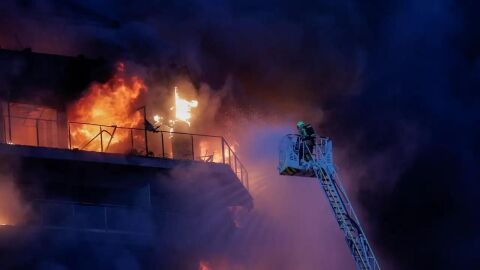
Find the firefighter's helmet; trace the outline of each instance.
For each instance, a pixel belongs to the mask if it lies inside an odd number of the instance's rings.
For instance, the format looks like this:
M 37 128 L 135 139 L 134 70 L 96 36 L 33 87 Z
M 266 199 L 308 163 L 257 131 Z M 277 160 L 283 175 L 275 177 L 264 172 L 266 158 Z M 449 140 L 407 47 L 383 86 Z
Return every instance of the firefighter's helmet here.
M 298 121 L 297 123 L 297 127 L 298 129 L 302 129 L 305 125 L 306 124 L 302 121 Z

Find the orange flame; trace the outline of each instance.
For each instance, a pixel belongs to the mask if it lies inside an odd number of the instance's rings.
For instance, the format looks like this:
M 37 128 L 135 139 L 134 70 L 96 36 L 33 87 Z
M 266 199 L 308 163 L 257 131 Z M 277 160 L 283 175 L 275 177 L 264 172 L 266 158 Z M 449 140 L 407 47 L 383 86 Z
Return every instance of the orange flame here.
M 179 121 L 186 123 L 188 126 L 192 126 L 190 121 L 192 117 L 192 108 L 198 107 L 198 100 L 188 100 L 181 98 L 178 92 L 178 88 L 174 86 L 174 98 L 175 96 L 174 105 L 170 109 L 172 112 L 174 109 L 175 115 L 174 119 L 169 119 L 165 122 L 166 119 L 162 116 L 158 115 L 153 115 L 153 119 L 156 125 L 164 126 L 168 127 L 170 132 L 173 132 L 175 127 L 175 123 Z
M 139 78 L 135 76 L 127 78 L 125 72 L 125 65 L 121 63 L 117 65 L 117 71 L 110 80 L 103 84 L 96 83 L 91 85 L 86 95 L 81 98 L 70 108 L 68 113 L 70 121 L 111 126 L 127 127 L 128 128 L 137 127 L 143 122 L 142 115 L 139 111 L 135 111 L 135 106 L 141 94 L 147 89 L 143 81 Z M 100 131 L 100 127 L 92 125 L 79 124 L 70 126 L 71 132 L 72 148 L 79 148 L 97 135 Z M 112 138 L 111 145 L 117 144 L 127 139 L 129 132 L 117 132 Z M 90 149 L 94 151 L 100 151 L 100 143 L 96 141 Z M 111 134 L 114 128 L 103 128 Z M 105 135 L 108 141 L 111 135 Z
M 186 123 L 187 123 L 189 127 L 191 125 L 190 120 L 192 116 L 191 111 L 192 108 L 196 108 L 198 106 L 198 102 L 197 100 L 193 100 L 189 101 L 181 98 L 178 93 L 177 91 L 177 87 L 175 87 L 175 117 L 177 121 L 182 121 Z
M 9 221 L 7 217 L 1 216 L 0 217 L 0 226 L 12 225 L 12 222 Z

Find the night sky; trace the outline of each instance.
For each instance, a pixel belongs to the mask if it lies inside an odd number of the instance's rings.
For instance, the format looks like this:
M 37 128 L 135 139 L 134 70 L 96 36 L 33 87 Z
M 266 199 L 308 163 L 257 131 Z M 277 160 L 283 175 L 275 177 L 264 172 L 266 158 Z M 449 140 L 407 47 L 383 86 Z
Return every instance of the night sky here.
M 363 212 L 368 213 L 370 238 L 380 252 L 389 258 L 388 269 L 480 269 L 480 235 L 477 230 L 480 225 L 480 212 L 477 206 L 480 195 L 480 57 L 480 4 L 475 1 L 424 0 L 318 1 L 211 1 L 179 0 L 173 1 L 77 0 L 56 1 L 40 0 L 10 0 L 0 3 L 0 45 L 4 48 L 17 49 L 29 47 L 38 52 L 96 57 L 127 61 L 154 71 L 166 69 L 186 73 L 195 83 L 205 83 L 218 90 L 228 81 L 233 96 L 223 103 L 245 113 L 280 118 L 286 114 L 313 122 L 321 133 L 332 137 L 336 144 L 349 149 L 348 163 L 366 170 L 359 176 L 357 197 Z

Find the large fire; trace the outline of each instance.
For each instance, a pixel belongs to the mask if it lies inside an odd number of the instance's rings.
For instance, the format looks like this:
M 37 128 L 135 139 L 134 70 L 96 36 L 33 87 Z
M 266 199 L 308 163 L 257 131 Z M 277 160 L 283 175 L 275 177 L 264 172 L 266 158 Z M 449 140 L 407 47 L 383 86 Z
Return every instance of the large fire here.
M 140 153 L 149 155 L 183 159 L 193 159 L 208 162 L 225 162 L 231 165 L 232 169 L 236 168 L 233 152 L 233 146 L 227 147 L 220 138 L 204 136 L 193 137 L 189 135 L 173 133 L 174 131 L 187 132 L 187 128 L 192 126 L 193 110 L 199 106 L 199 101 L 195 99 L 186 99 L 176 86 L 171 101 L 170 115 L 166 117 L 158 115 L 153 116 L 154 124 L 144 131 L 144 117 L 141 113 L 146 113 L 145 107 L 140 107 L 139 99 L 147 90 L 143 80 L 135 76 L 126 76 L 124 64 L 118 64 L 116 72 L 110 80 L 103 84 L 96 83 L 90 86 L 86 94 L 68 109 L 70 145 L 74 149 L 115 153 Z M 159 128 L 170 132 L 169 137 L 161 133 L 155 133 Z M 140 112 L 139 107 L 145 109 Z
M 187 123 L 189 127 L 191 125 L 190 120 L 192 116 L 191 111 L 192 108 L 196 108 L 198 106 L 198 102 L 197 100 L 193 100 L 189 101 L 181 98 L 180 97 L 177 90 L 177 87 L 175 87 L 175 117 L 177 121 L 182 121 L 186 123 Z
M 95 151 L 101 151 L 100 139 L 93 141 L 88 145 L 85 145 L 96 136 L 102 133 L 102 139 L 108 141 L 110 146 L 120 143 L 128 139 L 129 136 L 134 136 L 125 130 L 114 130 L 113 126 L 130 128 L 139 127 L 143 124 L 143 117 L 140 111 L 135 107 L 141 94 L 147 91 L 147 88 L 142 80 L 138 76 L 127 77 L 125 73 L 125 65 L 121 63 L 117 65 L 117 71 L 110 80 L 103 84 L 96 83 L 91 85 L 86 95 L 77 101 L 74 105 L 70 107 L 68 113 L 69 121 L 84 123 L 98 124 L 96 125 L 80 124 L 70 124 L 70 130 L 72 148 L 84 148 Z M 105 125 L 101 128 L 97 125 Z M 111 135 L 115 131 L 114 137 Z
M 189 126 L 192 126 L 190 121 L 192 117 L 192 108 L 198 107 L 198 100 L 188 100 L 181 98 L 178 92 L 178 88 L 176 86 L 174 89 L 174 106 L 169 109 L 174 110 L 175 114 L 174 119 L 169 119 L 167 123 L 165 123 L 165 117 L 158 115 L 154 115 L 153 118 L 156 124 L 162 126 L 167 126 L 172 133 L 174 130 L 175 124 L 179 121 L 185 123 Z

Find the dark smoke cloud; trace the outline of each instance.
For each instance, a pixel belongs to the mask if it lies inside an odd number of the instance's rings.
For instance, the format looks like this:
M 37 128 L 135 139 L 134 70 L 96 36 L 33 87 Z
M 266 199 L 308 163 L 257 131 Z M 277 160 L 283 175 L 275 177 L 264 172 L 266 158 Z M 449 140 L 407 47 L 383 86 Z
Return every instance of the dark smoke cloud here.
M 390 264 L 401 269 L 421 269 L 478 268 L 480 261 L 472 251 L 478 249 L 480 240 L 476 231 L 480 221 L 475 202 L 479 194 L 478 169 L 480 146 L 479 112 L 480 56 L 479 5 L 473 1 L 331 1 L 185 1 L 160 2 L 156 1 L 70 1 L 27 0 L 23 1 L 4 1 L 0 4 L 2 28 L 0 42 L 3 47 L 31 46 L 36 51 L 106 57 L 113 60 L 126 59 L 148 68 L 152 77 L 172 71 L 186 74 L 195 82 L 207 83 L 214 89 L 221 89 L 228 79 L 232 94 L 222 105 L 239 107 L 242 111 L 271 120 L 303 118 L 316 123 L 322 133 L 333 138 L 339 151 L 338 160 L 350 180 L 346 184 L 354 190 L 374 245 Z

